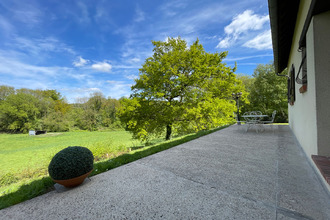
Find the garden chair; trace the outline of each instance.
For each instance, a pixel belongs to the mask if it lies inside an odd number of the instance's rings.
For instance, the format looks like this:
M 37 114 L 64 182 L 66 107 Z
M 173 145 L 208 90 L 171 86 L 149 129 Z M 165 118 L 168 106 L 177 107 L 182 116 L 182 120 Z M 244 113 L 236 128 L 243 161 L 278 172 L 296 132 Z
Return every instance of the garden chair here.
M 261 121 L 262 124 L 269 124 L 272 130 L 275 131 L 273 130 L 273 126 L 274 120 L 277 112 L 275 109 L 272 114 L 271 120 L 269 121 Z

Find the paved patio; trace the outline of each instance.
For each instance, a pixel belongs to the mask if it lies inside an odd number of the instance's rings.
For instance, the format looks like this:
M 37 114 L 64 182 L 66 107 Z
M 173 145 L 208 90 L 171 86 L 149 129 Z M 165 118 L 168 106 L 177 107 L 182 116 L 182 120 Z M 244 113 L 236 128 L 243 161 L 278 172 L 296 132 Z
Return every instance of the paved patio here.
M 279 126 L 274 132 L 268 129 L 262 133 L 257 133 L 252 130 L 246 133 L 239 126 L 235 125 L 230 127 L 181 145 L 96 176 L 92 177 L 91 181 L 71 190 L 60 193 L 53 191 L 49 193 L 6 209 L 0 210 L 0 219 L 319 219 L 330 219 L 330 196 L 307 161 L 302 151 L 298 146 L 288 126 Z

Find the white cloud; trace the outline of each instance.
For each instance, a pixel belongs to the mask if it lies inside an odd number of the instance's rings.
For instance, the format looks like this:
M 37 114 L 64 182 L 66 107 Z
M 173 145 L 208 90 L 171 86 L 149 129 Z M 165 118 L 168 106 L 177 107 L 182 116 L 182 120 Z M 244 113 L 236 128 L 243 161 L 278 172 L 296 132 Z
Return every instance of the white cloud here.
M 262 16 L 260 15 L 254 14 L 254 12 L 250 10 L 247 10 L 242 13 L 238 15 L 233 18 L 231 23 L 224 28 L 225 34 L 226 32 L 226 37 L 222 38 L 218 45 L 217 44 L 217 48 L 227 48 L 234 44 L 235 42 L 243 36 L 252 31 L 256 31 L 263 30 L 264 26 L 269 20 L 269 16 L 267 15 Z
M 131 88 L 132 84 L 129 84 L 121 81 L 117 81 L 112 83 L 111 86 L 108 91 L 105 91 L 106 95 L 106 96 L 111 97 L 118 99 L 125 96 L 126 97 L 128 97 L 129 96 L 131 92 Z
M 138 75 L 132 74 L 128 75 L 125 75 L 125 78 L 132 80 L 134 80 L 138 78 Z
M 273 55 L 272 53 L 268 53 L 266 54 L 257 55 L 249 56 L 237 57 L 233 57 L 231 58 L 227 57 L 223 60 L 227 61 L 225 62 L 230 61 L 237 61 L 250 59 L 259 58 L 268 57 L 272 57 Z
M 264 23 L 265 24 L 268 20 L 268 15 L 262 16 L 254 14 L 254 12 L 250 10 L 246 10 L 241 14 L 237 15 L 229 25 L 225 27 L 225 33 L 228 34 L 232 34 L 234 35 L 243 33 L 250 30 L 258 30 L 262 29 Z
M 40 78 L 45 76 L 54 77 L 58 74 L 56 73 L 67 68 L 59 67 L 51 67 L 37 66 L 25 63 L 20 61 L 20 60 L 6 56 L 6 54 L 3 54 L 3 51 L 0 51 L 0 75 L 8 75 L 14 77 L 18 77 L 37 78 L 35 79 Z
M 121 81 L 109 80 L 105 81 L 110 84 L 115 84 L 119 82 L 122 83 Z
M 97 92 L 101 92 L 103 91 L 99 88 L 81 88 L 73 87 L 75 88 L 70 87 L 72 88 L 64 88 L 60 89 L 61 94 L 65 96 L 69 103 L 84 103 L 88 101 L 88 97 L 90 97 L 93 93 Z
M 112 65 L 108 64 L 110 63 L 104 62 L 100 62 L 93 64 L 91 67 L 92 69 L 103 72 L 110 72 L 112 68 Z
M 254 38 L 245 43 L 243 46 L 250 48 L 258 49 L 259 50 L 272 49 L 271 31 L 269 30 L 258 35 Z
M 40 89 L 58 89 L 58 87 L 62 87 L 63 84 L 71 83 L 72 79 L 80 75 L 71 68 L 64 67 L 58 66 L 39 66 L 30 64 L 27 62 L 22 61 L 17 57 L 15 57 L 15 54 L 8 53 L 0 50 L 0 76 L 2 83 L 7 85 L 11 85 L 17 88 L 21 88 Z
M 172 17 L 183 11 L 183 9 L 187 7 L 188 4 L 187 1 L 186 1 L 180 0 L 182 1 L 164 1 L 163 5 L 160 6 L 160 9 L 166 16 L 171 17 Z
M 231 42 L 234 42 L 234 38 L 233 40 L 232 38 L 227 36 L 226 38 L 225 36 L 225 38 L 221 40 L 217 46 L 217 48 L 226 48 L 231 47 L 229 46 L 233 43 Z
M 77 18 L 80 23 L 90 23 L 89 12 L 88 13 L 88 8 L 83 2 L 79 1 L 78 0 L 77 5 L 80 11 L 79 15 L 77 15 Z
M 112 68 L 121 69 L 138 69 L 142 67 L 138 65 L 114 65 L 116 66 L 112 66 Z
M 134 21 L 136 22 L 140 22 L 145 20 L 145 15 L 143 11 L 138 7 L 137 7 L 135 11 L 136 13 L 136 15 Z
M 45 55 L 45 52 L 54 53 L 64 53 L 75 54 L 75 51 L 69 46 L 57 39 L 53 37 L 49 37 L 38 39 L 36 39 L 20 37 L 15 36 L 13 39 L 14 41 L 15 42 L 10 45 L 15 48 L 20 48 L 20 50 L 24 50 L 27 54 L 39 55 L 41 54 Z
M 73 63 L 74 66 L 76 67 L 80 67 L 85 66 L 88 62 L 89 64 L 89 60 L 83 59 L 80 55 Z
M 13 25 L 4 17 L 0 15 L 0 32 L 1 30 L 2 34 L 7 34 L 8 36 L 8 33 L 12 33 L 15 29 Z
M 43 10 L 40 10 L 39 6 L 34 2 L 36 1 L 1 1 L 1 6 L 5 9 L 4 12 L 6 12 L 6 11 L 10 13 L 10 20 L 13 22 L 17 21 L 25 25 L 26 26 L 31 27 L 39 24 L 43 21 L 42 19 L 44 15 L 44 14 Z
M 141 62 L 141 59 L 136 57 L 131 59 L 130 58 L 130 63 L 136 63 Z
M 62 90 L 67 90 L 71 92 L 80 93 L 87 93 L 98 92 L 102 91 L 98 88 L 76 88 L 72 89 L 64 89 Z
M 193 11 L 189 14 L 185 13 L 179 16 L 177 15 L 171 19 L 167 20 L 166 23 L 161 24 L 161 28 L 166 27 L 171 32 L 170 35 L 173 33 L 180 33 L 181 36 L 188 35 L 195 38 L 198 36 L 198 32 L 204 27 L 209 25 L 213 23 L 221 23 L 221 19 L 218 18 L 220 14 L 223 20 L 229 15 L 225 12 L 228 10 L 228 6 L 221 4 L 211 4 Z M 178 11 L 178 15 L 182 12 Z

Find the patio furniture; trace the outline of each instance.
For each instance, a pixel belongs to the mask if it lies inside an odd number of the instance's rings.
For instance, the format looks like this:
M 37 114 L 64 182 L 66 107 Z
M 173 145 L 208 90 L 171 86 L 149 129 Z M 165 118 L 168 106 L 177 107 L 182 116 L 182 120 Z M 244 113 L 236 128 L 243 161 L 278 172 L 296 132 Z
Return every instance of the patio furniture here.
M 273 130 L 273 126 L 274 120 L 277 112 L 275 109 L 272 114 L 271 120 L 269 121 L 261 121 L 262 124 L 270 124 L 271 129 Z
M 273 124 L 276 114 L 277 111 L 275 109 L 272 114 L 272 117 L 270 121 L 262 121 L 263 124 Z
M 264 117 L 268 117 L 268 115 L 263 115 L 261 111 L 252 111 L 250 112 L 245 112 L 242 117 L 245 118 L 247 126 L 246 131 L 247 132 L 250 127 L 254 126 L 256 129 L 257 134 L 259 132 L 258 125 L 260 125 L 261 119 Z M 261 128 L 260 130 L 262 130 Z

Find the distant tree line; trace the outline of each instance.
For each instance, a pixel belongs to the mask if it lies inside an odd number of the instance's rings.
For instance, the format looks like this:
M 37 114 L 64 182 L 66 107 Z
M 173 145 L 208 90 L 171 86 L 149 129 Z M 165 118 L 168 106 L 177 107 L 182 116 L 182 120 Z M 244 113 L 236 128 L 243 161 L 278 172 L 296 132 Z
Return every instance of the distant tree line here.
M 2 85 L 0 87 L 0 131 L 13 133 L 20 132 L 26 133 L 30 130 L 64 131 L 77 130 L 86 130 L 93 131 L 103 129 L 121 128 L 121 124 L 116 115 L 118 109 L 120 105 L 120 101 L 112 98 L 105 98 L 102 93 L 95 93 L 88 97 L 79 99 L 77 103 L 69 104 L 61 94 L 55 90 L 48 90 L 16 89 L 13 87 Z
M 260 111 L 264 114 L 271 115 L 274 110 L 278 111 L 275 118 L 275 122 L 283 123 L 284 122 L 288 122 L 288 109 L 287 86 L 287 78 L 278 76 L 275 73 L 275 68 L 273 64 L 260 64 L 254 71 L 253 76 L 243 75 L 239 75 L 238 77 L 243 83 L 248 94 L 247 99 L 240 100 L 240 110 L 241 114 L 247 111 Z M 284 70 L 280 75 L 287 75 L 287 70 Z

